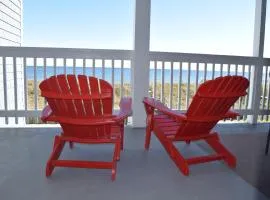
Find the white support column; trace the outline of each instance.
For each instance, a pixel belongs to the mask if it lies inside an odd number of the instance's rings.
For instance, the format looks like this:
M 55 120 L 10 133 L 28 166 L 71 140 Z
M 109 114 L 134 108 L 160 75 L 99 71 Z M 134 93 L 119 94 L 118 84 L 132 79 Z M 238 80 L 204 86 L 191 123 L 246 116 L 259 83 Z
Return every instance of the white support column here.
M 136 0 L 135 17 L 134 53 L 132 60 L 132 98 L 133 120 L 133 127 L 145 127 L 145 117 L 146 117 L 142 101 L 143 97 L 148 96 L 149 84 L 149 52 L 150 30 L 150 20 L 151 0 Z
M 263 58 L 264 46 L 265 32 L 266 12 L 266 8 L 267 0 L 256 0 L 255 17 L 254 33 L 253 48 L 253 55 L 254 57 L 258 57 L 258 63 L 253 69 L 251 74 L 250 91 L 249 97 L 250 101 L 249 104 L 249 108 L 253 109 L 253 111 L 254 115 L 248 117 L 248 122 L 254 124 L 258 123 L 257 122 L 258 114 L 260 106 L 261 90 L 262 84 L 262 80 Z

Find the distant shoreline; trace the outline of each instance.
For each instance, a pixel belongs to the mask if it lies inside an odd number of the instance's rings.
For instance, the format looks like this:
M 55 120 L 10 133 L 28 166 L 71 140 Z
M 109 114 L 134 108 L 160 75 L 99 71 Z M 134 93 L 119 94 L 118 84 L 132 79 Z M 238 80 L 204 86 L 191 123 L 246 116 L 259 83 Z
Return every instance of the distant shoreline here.
M 205 78 L 207 80 L 212 79 L 212 71 L 206 71 L 202 71 L 190 70 L 188 73 L 188 70 L 182 69 L 181 74 L 181 83 L 188 83 L 188 77 L 190 77 L 189 81 L 195 84 L 198 77 L 198 83 L 204 82 Z M 114 74 L 114 84 L 120 84 L 122 80 L 121 79 L 121 68 L 114 68 L 114 73 L 112 72 L 112 68 L 104 67 L 106 68 L 96 67 L 94 75 L 99 78 L 102 78 L 102 71 L 104 68 L 104 79 L 112 83 L 112 74 Z M 44 70 L 44 66 L 36 66 L 36 80 L 40 81 L 47 77 L 52 76 L 56 74 L 60 74 L 64 73 L 64 67 L 58 67 L 46 66 L 46 75 L 45 77 Z M 171 77 L 173 84 L 178 84 L 180 81 L 180 70 L 174 68 L 171 76 L 171 69 L 164 69 L 164 83 L 171 83 Z M 154 83 L 155 77 L 156 73 L 156 82 L 162 82 L 162 69 L 157 69 L 155 74 L 155 70 L 150 68 L 149 75 L 149 81 Z M 131 82 L 131 68 L 123 68 L 122 75 L 123 73 L 123 83 L 130 84 Z M 26 66 L 26 72 L 27 80 L 35 80 L 34 66 Z M 93 75 L 93 67 L 85 67 L 85 74 L 89 76 Z M 75 74 L 83 74 L 83 67 L 75 67 Z M 74 74 L 73 67 L 66 67 L 66 74 Z M 214 78 L 221 75 L 220 71 L 214 71 Z M 248 74 L 246 71 L 244 76 L 248 78 Z M 238 75 L 243 75 L 242 72 L 238 72 Z M 231 76 L 235 74 L 234 72 L 231 72 Z M 226 75 L 228 73 L 223 72 L 223 75 Z

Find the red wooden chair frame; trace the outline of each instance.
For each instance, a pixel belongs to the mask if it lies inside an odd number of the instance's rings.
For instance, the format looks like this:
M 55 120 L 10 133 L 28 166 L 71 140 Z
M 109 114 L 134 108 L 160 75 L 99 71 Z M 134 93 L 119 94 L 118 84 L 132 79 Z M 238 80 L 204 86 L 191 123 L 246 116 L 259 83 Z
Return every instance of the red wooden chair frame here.
M 217 132 L 211 131 L 218 121 L 229 118 L 235 118 L 240 115 L 230 109 L 240 96 L 246 96 L 246 90 L 249 86 L 249 82 L 246 78 L 239 76 L 227 76 L 225 77 L 220 77 L 213 80 L 207 81 L 199 87 L 186 113 L 182 113 L 170 109 L 160 102 L 152 98 L 145 97 L 143 101 L 147 115 L 147 124 L 145 142 L 145 149 L 149 149 L 152 131 L 155 134 L 169 155 L 176 165 L 184 175 L 189 175 L 189 165 L 219 160 L 224 160 L 233 169 L 236 165 L 236 158 L 220 141 Z M 188 144 L 197 140 L 205 140 L 217 154 L 190 158 L 184 158 L 175 146 L 174 142 L 184 141 Z
M 102 169 L 112 169 L 112 180 L 114 180 L 116 176 L 116 168 L 117 162 L 120 158 L 120 152 L 123 148 L 124 138 L 124 122 L 131 113 L 131 98 L 126 97 L 121 99 L 120 104 L 120 111 L 118 115 L 112 115 L 113 101 L 113 90 L 111 85 L 104 80 L 93 77 L 89 77 L 82 75 L 56 75 L 58 76 L 53 76 L 41 82 L 40 87 L 42 96 L 47 100 L 48 104 L 42 111 L 41 118 L 44 122 L 50 121 L 59 123 L 61 125 L 62 131 L 60 135 L 55 136 L 52 152 L 47 162 L 46 171 L 46 177 L 50 176 L 56 166 L 61 167 L 93 168 Z M 73 148 L 73 143 L 94 144 L 114 144 L 114 149 L 113 158 L 111 162 L 93 161 L 63 160 L 58 160 L 66 142 L 69 142 L 70 148 Z

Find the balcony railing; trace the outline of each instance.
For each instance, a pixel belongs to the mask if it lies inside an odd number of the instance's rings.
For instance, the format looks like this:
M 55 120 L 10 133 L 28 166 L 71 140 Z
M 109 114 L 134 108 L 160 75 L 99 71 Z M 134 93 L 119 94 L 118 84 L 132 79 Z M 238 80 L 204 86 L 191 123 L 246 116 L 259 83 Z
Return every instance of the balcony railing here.
M 220 76 L 229 75 L 239 75 L 244 76 L 252 82 L 252 73 L 255 69 L 255 67 L 259 67 L 260 59 L 255 57 L 234 56 L 220 55 L 198 54 L 177 53 L 157 52 L 150 52 L 150 96 L 159 99 L 171 108 L 180 110 L 185 112 L 192 98 L 200 83 Z M 260 108 L 258 112 L 259 118 L 262 121 L 268 120 L 269 116 L 269 112 L 270 82 L 269 78 L 270 73 L 269 69 L 270 59 L 263 58 L 263 70 L 261 80 L 261 88 L 252 88 L 255 89 L 261 89 L 261 97 Z M 241 113 L 243 117 L 237 120 L 246 120 L 248 115 L 253 115 L 254 111 L 251 107 L 251 100 L 250 96 L 251 88 L 256 86 L 251 84 L 247 92 L 248 95 L 239 99 L 235 104 L 234 109 Z
M 119 101 L 122 96 L 131 96 L 130 80 L 131 74 L 130 65 L 131 51 L 125 50 L 107 50 L 54 48 L 39 48 L 17 47 L 0 47 L 0 64 L 2 71 L 0 74 L 0 92 L 2 92 L 0 99 L 0 117 L 4 117 L 5 124 L 13 124 L 24 123 L 22 117 L 30 118 L 32 123 L 39 120 L 32 120 L 39 115 L 46 102 L 40 96 L 40 91 L 38 87 L 41 80 L 56 74 L 85 74 L 91 76 L 96 76 L 110 82 L 114 88 L 114 103 L 116 110 L 118 107 Z
M 29 119 L 38 118 L 41 110 L 46 103 L 40 95 L 38 86 L 40 81 L 52 75 L 63 73 L 68 74 L 84 74 L 98 77 L 108 81 L 114 86 L 114 102 L 116 110 L 120 97 L 135 95 L 138 91 L 132 91 L 132 57 L 133 51 L 125 50 L 105 50 L 83 49 L 49 48 L 15 47 L 0 47 L 0 66 L 2 70 L 0 73 L 0 116 L 4 124 L 12 124 L 29 123 L 25 118 Z M 159 99 L 170 107 L 174 109 L 185 111 L 200 83 L 219 76 L 228 75 L 242 75 L 249 79 L 253 83 L 252 76 L 256 67 L 260 67 L 261 60 L 256 57 L 228 56 L 220 55 L 155 52 L 149 52 L 149 95 Z M 260 115 L 259 121 L 268 121 L 269 117 L 270 77 L 270 59 L 263 58 L 262 78 L 260 76 L 261 88 L 256 88 L 256 84 L 251 84 L 248 91 L 249 95 L 240 99 L 235 105 L 234 109 L 241 113 L 243 117 L 237 120 L 246 120 L 248 115 Z M 250 93 L 257 89 L 261 90 L 260 106 L 258 111 L 252 107 L 252 99 Z M 38 121 L 32 120 L 31 124 Z

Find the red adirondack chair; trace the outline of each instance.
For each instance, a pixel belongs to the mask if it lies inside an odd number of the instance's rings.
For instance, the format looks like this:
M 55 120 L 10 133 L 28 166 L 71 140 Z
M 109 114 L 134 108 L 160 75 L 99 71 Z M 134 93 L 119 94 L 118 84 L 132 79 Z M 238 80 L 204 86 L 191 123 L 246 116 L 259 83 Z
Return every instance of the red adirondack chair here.
M 122 98 L 120 102 L 120 111 L 118 115 L 112 115 L 113 105 L 113 88 L 107 81 L 93 77 L 88 77 L 84 75 L 57 75 L 58 76 L 53 76 L 41 82 L 39 86 L 41 90 L 41 96 L 45 97 L 48 103 L 42 112 L 41 119 L 45 122 L 50 121 L 60 123 L 62 130 L 60 135 L 55 136 L 53 149 L 46 166 L 46 177 L 50 176 L 56 166 L 63 167 L 93 168 L 106 169 L 112 169 L 112 180 L 114 180 L 116 175 L 116 161 L 120 159 L 120 152 L 123 148 L 124 130 L 124 120 L 131 115 L 131 98 Z M 114 150 L 112 162 L 91 161 L 59 160 L 58 159 L 66 142 L 69 142 L 71 148 L 73 147 L 73 143 L 96 144 L 114 144 Z
M 236 157 L 223 146 L 218 137 L 217 132 L 211 131 L 218 121 L 224 119 L 237 117 L 239 114 L 231 110 L 232 105 L 237 101 L 239 97 L 246 95 L 246 90 L 249 86 L 249 82 L 246 78 L 239 76 L 226 76 L 207 81 L 200 85 L 186 113 L 182 114 L 179 112 L 170 109 L 160 102 L 152 98 L 145 97 L 143 101 L 147 115 L 147 123 L 145 143 L 145 149 L 149 150 L 151 135 L 152 131 L 157 137 L 179 169 L 185 175 L 189 175 L 189 165 L 194 164 L 218 160 L 224 160 L 230 167 L 234 168 L 236 165 Z M 184 158 L 174 145 L 174 142 L 183 141 L 189 144 L 191 142 L 198 140 L 205 140 L 213 149 L 218 154 L 188 158 Z

